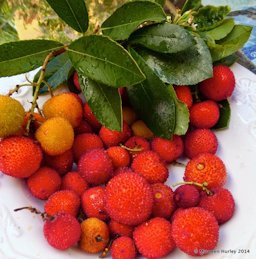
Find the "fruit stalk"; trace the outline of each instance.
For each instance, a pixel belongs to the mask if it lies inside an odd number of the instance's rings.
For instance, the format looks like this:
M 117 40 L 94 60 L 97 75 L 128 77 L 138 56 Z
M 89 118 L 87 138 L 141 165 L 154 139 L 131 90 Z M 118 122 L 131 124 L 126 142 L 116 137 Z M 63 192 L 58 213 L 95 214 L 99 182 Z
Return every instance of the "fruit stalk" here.
M 207 193 L 207 195 L 213 195 L 212 191 L 211 191 L 207 188 L 208 184 L 207 182 L 202 183 L 202 184 L 195 182 L 178 182 L 180 183 L 173 184 L 172 187 L 174 187 L 185 184 L 197 186 L 201 188 L 203 188 L 201 189 Z

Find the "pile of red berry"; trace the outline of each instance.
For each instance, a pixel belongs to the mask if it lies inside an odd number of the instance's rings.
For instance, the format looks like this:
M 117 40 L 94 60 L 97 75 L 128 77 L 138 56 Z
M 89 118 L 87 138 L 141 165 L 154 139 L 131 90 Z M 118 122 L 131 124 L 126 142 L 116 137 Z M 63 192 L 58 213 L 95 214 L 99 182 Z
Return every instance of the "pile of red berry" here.
M 159 258 L 167 255 L 177 248 L 190 255 L 201 255 L 216 247 L 219 239 L 219 226 L 229 220 L 234 212 L 234 201 L 231 192 L 224 188 L 227 176 L 226 168 L 222 160 L 215 154 L 218 148 L 218 142 L 215 134 L 211 129 L 218 121 L 220 116 L 218 101 L 224 100 L 232 94 L 235 84 L 234 75 L 227 66 L 215 66 L 213 78 L 205 80 L 198 86 L 204 101 L 195 100 L 189 86 L 176 86 L 175 90 L 178 98 L 189 106 L 191 127 L 185 136 L 175 136 L 170 140 L 156 137 L 131 108 L 125 90 L 121 90 L 124 105 L 123 110 L 123 128 L 121 132 L 110 130 L 99 123 L 87 103 L 83 104 L 79 96 L 72 93 L 65 93 L 53 97 L 45 103 L 43 109 L 44 117 L 34 116 L 32 123 L 34 132 L 28 137 L 24 135 L 24 126 L 13 136 L 9 136 L 0 141 L 0 170 L 11 176 L 25 179 L 28 188 L 33 196 L 45 201 L 43 215 L 44 221 L 44 235 L 49 244 L 57 249 L 64 250 L 77 245 L 84 251 L 90 253 L 102 253 L 103 257 L 110 249 L 113 259 L 133 259 L 138 253 L 147 258 Z M 184 182 L 174 190 L 164 182 L 171 176 L 167 166 L 184 156 L 190 159 L 185 168 Z M 79 87 L 75 73 L 74 83 Z

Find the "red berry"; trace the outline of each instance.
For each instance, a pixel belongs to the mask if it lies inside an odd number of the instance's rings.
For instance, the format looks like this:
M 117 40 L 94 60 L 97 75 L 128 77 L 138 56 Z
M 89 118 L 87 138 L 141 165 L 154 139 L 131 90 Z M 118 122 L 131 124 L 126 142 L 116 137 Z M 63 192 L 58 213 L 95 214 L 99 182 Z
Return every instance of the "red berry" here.
M 137 155 L 134 159 L 132 163 L 131 167 L 134 171 L 135 172 L 143 176 L 150 183 L 155 183 L 164 182 L 167 180 L 169 173 L 167 168 L 164 163 L 162 163 L 158 154 L 152 151 L 146 151 Z
M 123 121 L 123 128 L 121 134 L 121 143 L 124 143 L 131 137 L 132 133 L 131 129 L 128 124 L 127 122 Z
M 85 134 L 80 134 L 75 137 L 72 149 L 74 155 L 75 161 L 79 161 L 80 157 L 86 152 L 93 149 L 99 148 L 103 148 L 103 143 L 99 136 L 95 134 L 91 133 L 83 133 Z
M 111 219 L 109 223 L 109 229 L 112 236 L 117 236 L 115 235 L 123 236 L 132 237 L 132 232 L 133 234 L 134 227 L 128 225 L 122 224 L 116 221 Z
M 113 241 L 113 243 L 111 247 L 111 254 L 113 259 L 135 259 L 136 255 L 136 251 L 135 247 L 134 242 L 131 238 L 127 237 L 119 237 Z
M 176 207 L 173 198 L 174 194 L 171 188 L 168 186 L 164 184 L 160 183 L 157 183 L 152 185 L 154 197 L 153 211 L 152 214 L 153 217 L 161 217 L 169 219 L 171 215 L 174 211 Z
M 54 170 L 50 168 L 46 167 L 42 167 L 34 174 L 27 179 L 27 183 L 28 187 L 31 192 L 36 198 L 44 200 L 49 198 L 49 196 L 60 189 L 61 183 L 61 179 L 58 173 Z
M 212 196 L 208 196 L 204 193 L 202 194 L 199 206 L 211 212 L 216 218 L 219 224 L 222 224 L 226 222 L 233 216 L 235 207 L 235 203 L 232 195 L 229 190 L 223 188 L 219 188 L 221 189 L 216 190 Z
M 171 230 L 172 226 L 170 222 L 163 218 L 158 217 L 150 220 L 142 224 L 135 228 L 133 235 L 134 240 L 137 248 L 140 253 L 145 257 L 150 259 L 163 257 L 167 255 L 174 250 L 175 246 L 172 236 Z
M 78 73 L 75 71 L 73 75 L 73 82 L 75 86 L 77 89 L 77 90 L 81 91 L 80 83 L 79 82 Z
M 191 125 L 197 128 L 211 128 L 218 122 L 220 114 L 219 109 L 219 108 L 216 102 L 209 100 L 207 100 L 193 105 L 190 110 L 190 121 Z
M 95 130 L 99 130 L 101 126 L 101 124 L 97 119 L 95 115 L 93 113 L 89 105 L 88 104 L 87 102 L 84 106 L 84 116 L 85 118 Z
M 111 159 L 114 167 L 116 168 L 121 167 L 128 167 L 130 163 L 130 156 L 128 151 L 123 148 L 119 146 L 113 146 L 107 149 L 107 153 Z
M 107 182 L 109 179 L 113 171 L 113 167 L 112 162 L 110 158 L 103 149 L 94 149 L 89 151 L 82 155 L 79 161 L 78 166 L 78 170 L 82 177 L 90 184 L 95 185 L 99 185 Z
M 69 172 L 62 178 L 62 182 L 61 189 L 64 190 L 71 190 L 75 192 L 80 196 L 82 195 L 85 190 L 89 188 L 88 184 L 81 176 L 78 172 Z
M 184 145 L 183 147 L 183 142 L 180 136 L 174 136 L 172 140 L 164 139 L 159 137 L 155 137 L 152 141 L 151 146 L 152 146 L 152 150 L 156 152 L 160 157 L 163 160 L 169 163 L 173 162 L 174 161 L 180 157 L 183 153 Z
M 81 198 L 82 206 L 83 210 L 87 217 L 95 217 L 99 219 L 105 221 L 108 217 L 108 216 L 105 210 L 105 187 L 99 186 L 91 188 L 90 188 L 84 192 Z
M 192 208 L 184 209 L 175 214 L 172 223 L 172 236 L 177 247 L 184 252 L 188 254 L 193 256 L 197 255 L 202 255 L 207 253 L 215 248 L 218 242 L 219 234 L 219 227 L 217 222 L 214 216 L 209 212 L 201 208 L 195 207 Z
M 60 250 L 65 250 L 73 246 L 79 241 L 81 234 L 81 228 L 79 223 L 75 217 L 71 215 L 62 213 L 57 215 L 56 215 L 53 220 L 47 220 L 44 224 L 44 235 L 48 243 L 53 247 Z
M 191 185 L 185 184 L 186 185 L 182 185 L 177 188 L 174 193 L 174 200 L 177 206 L 183 208 L 185 208 L 194 207 L 198 205 L 200 198 L 200 194 L 197 188 L 196 187 Z
M 206 97 L 210 99 L 215 101 L 219 101 L 224 100 L 231 96 L 235 87 L 235 78 L 233 73 L 230 69 L 230 68 L 224 65 L 218 65 L 213 68 L 213 77 L 206 80 L 200 83 L 199 88 L 200 92 Z
M 44 206 L 45 211 L 48 215 L 53 216 L 59 213 L 66 213 L 74 216 L 74 218 L 77 214 L 80 206 L 80 199 L 78 195 L 73 191 L 69 190 L 62 190 L 57 192 L 56 192 L 49 197 Z
M 121 173 L 111 179 L 108 183 L 106 189 L 106 210 L 111 219 L 115 220 L 123 224 L 130 225 L 137 225 L 143 222 L 148 219 L 152 211 L 153 201 L 153 196 L 152 189 L 150 185 L 144 178 L 137 174 L 133 173 Z
M 130 149 L 137 149 L 137 151 L 130 151 L 130 153 L 134 156 L 135 156 L 140 153 L 146 151 L 150 150 L 150 145 L 148 140 L 142 137 L 138 136 L 132 136 L 125 142 L 125 146 L 129 148 Z
M 216 136 L 213 131 L 212 131 L 208 129 L 196 129 L 187 133 L 184 141 L 185 153 L 188 158 L 193 158 L 202 153 L 208 153 L 215 154 L 217 150 L 218 146 L 218 142 Z
M 174 91 L 175 89 L 176 94 L 178 99 L 187 105 L 188 108 L 192 108 L 191 107 L 193 103 L 193 100 L 191 91 L 190 87 L 183 85 L 185 86 L 175 86 Z
M 121 173 L 134 173 L 134 171 L 129 167 L 120 167 L 118 168 L 113 172 L 112 176 L 115 176 Z
M 75 133 L 76 135 L 86 133 L 93 133 L 93 129 L 92 127 L 87 121 L 83 120 L 82 120 L 79 126 L 74 129 L 75 131 Z

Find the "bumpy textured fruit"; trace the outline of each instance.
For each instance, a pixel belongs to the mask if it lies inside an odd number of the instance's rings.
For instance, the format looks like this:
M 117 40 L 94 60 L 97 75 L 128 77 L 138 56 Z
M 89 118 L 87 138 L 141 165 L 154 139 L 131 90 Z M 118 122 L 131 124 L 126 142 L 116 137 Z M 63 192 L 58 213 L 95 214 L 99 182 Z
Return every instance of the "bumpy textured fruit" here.
M 215 101 L 219 101 L 224 100 L 231 96 L 235 87 L 235 78 L 233 73 L 230 69 L 230 68 L 224 65 L 218 65 L 213 68 L 213 77 L 206 80 L 200 83 L 199 88 L 200 92 L 206 97 L 210 99 Z
M 22 126 L 25 115 L 25 111 L 22 105 L 16 100 L 10 97 L 6 96 L 0 95 L 0 115 L 1 113 L 0 120 L 0 138 L 4 138 L 6 137 L 14 134 L 20 130 Z
M 82 177 L 90 184 L 95 185 L 99 185 L 107 182 L 109 179 L 113 171 L 113 167 L 112 162 L 110 158 L 104 150 L 105 149 L 93 149 L 83 154 L 79 161 L 78 166 L 78 170 Z
M 187 105 L 188 108 L 192 108 L 191 107 L 193 103 L 193 100 L 191 91 L 190 87 L 183 85 L 185 86 L 175 86 L 174 91 L 175 89 L 176 94 L 178 99 Z
M 90 150 L 97 148 L 103 148 L 103 143 L 99 136 L 95 134 L 91 133 L 85 133 L 83 134 L 77 135 L 74 140 L 73 148 L 72 148 L 75 160 L 76 161 L 78 161 L 80 159 L 81 155 Z
M 136 246 L 139 252 L 145 257 L 151 259 L 158 258 L 166 256 L 174 250 L 175 246 L 172 236 L 172 227 L 171 223 L 164 218 L 156 217 L 136 227 L 133 236 Z
M 158 154 L 161 159 L 169 163 L 173 162 L 174 161 L 182 155 L 184 148 L 183 142 L 180 136 L 174 136 L 172 140 L 164 139 L 159 137 L 155 137 L 152 141 L 151 144 L 153 152 L 154 151 Z
M 25 178 L 30 176 L 36 172 L 39 168 L 42 160 L 42 153 L 41 149 L 32 139 L 25 137 L 9 137 L 0 141 L 0 169 L 3 173 L 14 177 L 21 178 Z
M 226 181 L 227 175 L 225 166 L 221 159 L 215 155 L 208 153 L 203 153 L 194 158 L 189 161 L 186 167 L 185 171 L 184 180 L 190 182 L 190 181 L 195 182 L 202 184 L 202 183 L 207 182 L 208 184 L 207 188 L 216 188 L 220 187 L 224 185 Z
M 85 190 L 89 188 L 88 184 L 81 176 L 78 172 L 69 172 L 62 178 L 62 182 L 61 189 L 64 190 L 71 190 L 75 192 L 80 196 L 84 193 Z
M 174 193 L 174 200 L 177 206 L 181 208 L 186 208 L 193 207 L 197 206 L 200 200 L 200 194 L 198 189 L 194 186 L 185 184 L 186 185 L 182 185 L 177 188 Z
M 128 151 L 123 148 L 119 146 L 112 146 L 107 149 L 107 153 L 110 158 L 111 158 L 114 168 L 123 167 L 128 167 L 130 163 L 130 156 Z
M 207 196 L 204 192 L 201 196 L 201 199 L 199 205 L 201 207 L 211 212 L 216 218 L 219 224 L 222 224 L 226 222 L 230 219 L 231 219 L 234 213 L 235 208 L 235 204 L 234 199 L 232 195 L 229 190 L 222 188 L 220 188 L 216 190 L 212 196 Z
M 59 172 L 60 175 L 63 175 L 71 170 L 73 165 L 74 160 L 73 158 L 73 154 L 71 150 L 68 150 L 62 154 L 56 156 L 52 156 L 45 154 L 44 157 L 44 164 L 54 169 Z
M 133 234 L 134 227 L 123 224 L 120 223 L 116 221 L 111 219 L 108 225 L 109 227 L 110 232 L 113 237 L 117 236 L 115 235 L 122 236 L 132 237 L 132 232 Z
M 79 245 L 82 250 L 89 253 L 97 253 L 104 250 L 104 249 L 107 245 L 109 240 L 109 230 L 107 224 L 103 221 L 102 221 L 97 218 L 89 218 L 85 220 L 81 223 L 81 225 L 82 233 Z
M 111 254 L 113 259 L 135 259 L 136 255 L 136 251 L 135 247 L 134 242 L 131 238 L 127 237 L 119 237 L 113 241 L 113 243 L 111 247 Z
M 211 128 L 218 122 L 220 114 L 219 109 L 219 108 L 216 102 L 209 100 L 207 100 L 193 105 L 190 110 L 190 121 L 191 125 L 197 128 Z
M 106 189 L 106 210 L 111 219 L 113 219 L 123 224 L 130 225 L 136 225 L 141 223 L 148 219 L 152 211 L 153 203 L 153 197 L 152 188 L 149 184 L 144 178 L 137 174 L 133 173 L 121 173 L 111 179 L 108 183 Z
M 172 223 L 172 236 L 175 242 L 177 247 L 184 252 L 190 255 L 202 255 L 207 253 L 215 248 L 218 242 L 219 234 L 219 227 L 217 222 L 214 216 L 209 212 L 201 208 L 196 207 L 182 210 L 176 213 Z
M 171 188 L 168 186 L 162 183 L 157 183 L 152 185 L 154 197 L 154 201 L 152 215 L 154 217 L 162 217 L 168 219 L 170 218 L 176 207 L 175 203 L 174 202 L 174 194 Z
M 202 153 L 208 153 L 215 154 L 217 150 L 218 146 L 218 143 L 217 138 L 213 131 L 212 131 L 208 129 L 196 129 L 187 133 L 184 142 L 184 147 L 186 156 L 191 159 Z
M 144 138 L 149 139 L 153 138 L 154 134 L 153 133 L 142 120 L 138 120 L 134 122 L 131 127 L 134 135 L 137 136 L 143 137 Z
M 59 190 L 61 185 L 61 179 L 58 173 L 54 170 L 48 167 L 43 167 L 38 170 L 31 176 L 27 179 L 27 183 L 28 187 L 31 192 L 35 197 L 43 200 L 48 199 L 50 195 Z
M 169 173 L 167 168 L 164 163 L 162 163 L 158 154 L 152 151 L 146 151 L 137 155 L 134 159 L 131 166 L 132 170 L 144 177 L 150 183 L 155 183 L 164 182 L 167 180 Z
M 137 118 L 137 116 L 135 112 L 132 108 L 128 106 L 124 106 L 122 109 L 123 116 L 123 120 L 129 125 L 131 125 Z
M 80 205 L 80 199 L 78 195 L 73 191 L 69 190 L 63 190 L 56 192 L 49 197 L 44 206 L 45 211 L 48 215 L 53 216 L 59 213 L 66 213 L 75 216 L 77 215 Z
M 67 93 L 63 93 L 59 95 L 54 96 L 46 101 L 43 106 L 43 112 L 45 116 L 47 119 L 55 117 L 62 117 L 69 121 L 69 123 L 74 127 L 78 127 L 81 122 L 83 115 L 83 111 L 81 103 L 78 96 L 75 94 L 69 92 Z
M 124 173 L 134 173 L 134 171 L 129 167 L 121 167 L 117 168 L 117 169 L 113 171 L 112 176 L 119 175 L 117 174 Z
M 65 250 L 73 246 L 79 241 L 81 234 L 81 228 L 79 223 L 76 218 L 68 214 L 61 213 L 61 214 L 56 215 L 53 220 L 46 220 L 45 224 L 44 225 L 44 235 L 49 244 L 53 247 L 60 250 Z
M 35 134 L 36 138 L 40 143 L 42 148 L 48 155 L 52 155 L 53 156 L 62 154 L 71 148 L 73 144 L 74 138 L 74 133 L 73 129 L 71 125 L 66 119 L 59 117 L 56 117 L 49 119 L 42 124 L 38 129 Z
M 108 216 L 105 210 L 105 187 L 101 186 L 96 186 L 98 187 L 93 187 L 86 190 L 83 194 L 81 198 L 82 208 L 87 217 L 95 217 L 104 221 L 108 218 Z
M 150 150 L 150 145 L 148 140 L 142 137 L 136 136 L 132 136 L 125 142 L 125 146 L 130 149 L 129 151 L 133 156 L 134 157 L 138 154 L 142 152 Z
M 85 118 L 95 130 L 99 130 L 101 126 L 101 124 L 97 119 L 95 115 L 93 113 L 89 105 L 88 104 L 87 102 L 84 106 L 84 116 Z

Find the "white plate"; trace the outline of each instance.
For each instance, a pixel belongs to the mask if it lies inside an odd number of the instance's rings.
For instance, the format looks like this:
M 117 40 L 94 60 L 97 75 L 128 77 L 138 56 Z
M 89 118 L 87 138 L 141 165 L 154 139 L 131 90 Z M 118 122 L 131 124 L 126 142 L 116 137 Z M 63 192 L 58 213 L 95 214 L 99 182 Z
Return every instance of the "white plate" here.
M 204 258 L 215 259 L 223 259 L 232 258 L 251 259 L 256 258 L 256 208 L 255 204 L 256 194 L 256 76 L 236 63 L 232 68 L 235 74 L 237 85 L 234 93 L 231 99 L 232 115 L 229 129 L 216 132 L 219 143 L 218 155 L 222 158 L 226 165 L 229 174 L 227 186 L 233 194 L 236 202 L 236 209 L 234 217 L 220 228 L 220 240 L 217 248 Z M 45 240 L 42 233 L 43 225 L 41 218 L 26 211 L 13 212 L 13 209 L 27 205 L 42 208 L 42 203 L 31 196 L 22 181 L 0 174 L 0 259 L 69 259 L 73 258 L 80 259 L 97 258 L 97 255 L 88 255 L 74 248 L 63 252 L 50 247 Z M 16 77 L 0 79 L 0 93 L 7 93 L 9 88 L 22 81 L 24 77 Z M 174 183 L 182 179 L 184 168 L 171 166 L 169 183 Z M 20 93 L 15 95 L 27 108 L 29 107 L 30 93 L 29 89 L 22 89 Z M 176 259 L 193 258 L 181 252 L 177 249 L 167 258 Z M 245 254 L 241 252 L 249 250 L 250 252 Z

